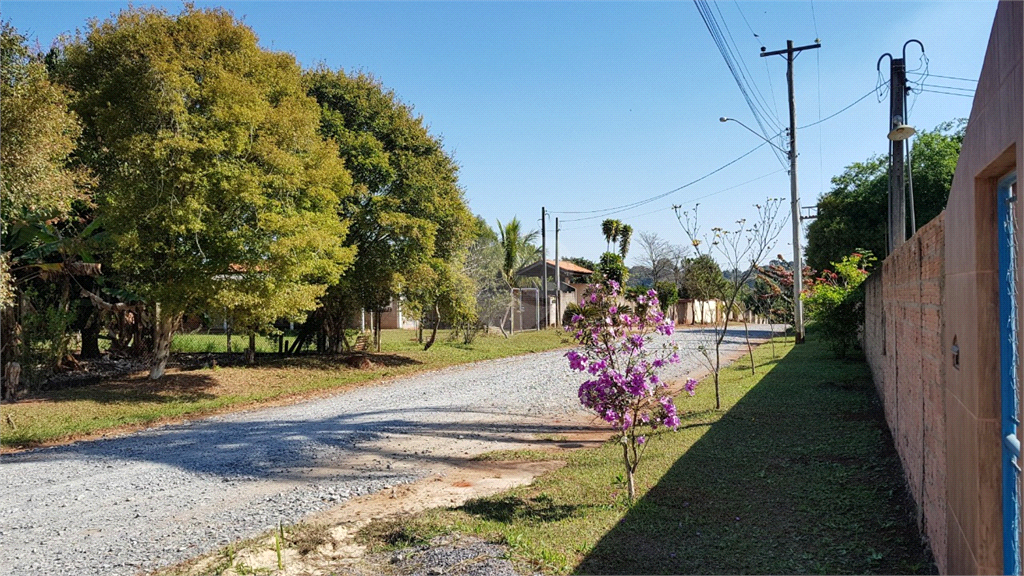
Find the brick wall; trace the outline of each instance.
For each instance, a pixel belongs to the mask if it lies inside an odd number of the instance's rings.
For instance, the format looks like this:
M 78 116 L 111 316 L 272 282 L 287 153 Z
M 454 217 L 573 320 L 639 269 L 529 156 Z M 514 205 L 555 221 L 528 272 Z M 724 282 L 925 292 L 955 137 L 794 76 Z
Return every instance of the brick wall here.
M 941 572 L 945 572 L 946 545 L 946 465 L 944 372 L 942 342 L 945 217 L 944 213 L 923 227 L 909 240 L 890 255 L 866 283 L 866 308 L 864 348 L 895 444 L 901 459 L 911 493 L 918 507 L 918 523 L 928 538 Z

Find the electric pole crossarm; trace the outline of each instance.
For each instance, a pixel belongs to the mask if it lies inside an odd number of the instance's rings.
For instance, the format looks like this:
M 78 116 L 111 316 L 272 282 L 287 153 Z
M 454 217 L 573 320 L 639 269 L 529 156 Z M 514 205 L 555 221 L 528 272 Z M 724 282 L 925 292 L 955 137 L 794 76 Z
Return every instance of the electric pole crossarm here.
M 762 52 L 759 56 L 764 57 L 778 55 L 787 55 L 791 52 L 798 52 L 809 49 L 816 49 L 821 47 L 821 43 L 817 43 L 813 44 L 800 47 L 790 48 L 768 52 Z

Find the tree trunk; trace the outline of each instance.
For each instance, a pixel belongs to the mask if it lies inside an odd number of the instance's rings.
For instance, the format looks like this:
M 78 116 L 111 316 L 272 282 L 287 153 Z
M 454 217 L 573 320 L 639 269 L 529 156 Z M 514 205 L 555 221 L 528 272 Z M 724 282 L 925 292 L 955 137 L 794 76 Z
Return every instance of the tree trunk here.
M 629 458 L 629 447 L 627 441 L 622 441 L 624 464 L 626 473 L 629 505 L 632 506 L 635 501 L 635 486 L 633 468 L 630 463 Z
M 93 310 L 86 323 L 81 330 L 81 357 L 89 359 L 99 358 L 101 354 L 99 347 L 100 321 L 100 311 Z
M 426 351 L 432 346 L 435 341 L 440 321 L 440 314 L 438 305 L 435 302 L 433 317 L 433 325 L 431 333 L 429 340 L 425 343 L 424 347 L 424 351 Z
M 372 315 L 375 320 L 373 328 L 374 332 L 374 347 L 376 352 L 379 353 L 381 352 L 381 316 L 382 312 L 379 310 L 377 310 L 372 313 Z
M 169 314 L 161 314 L 160 306 L 158 302 L 155 306 L 154 321 L 153 348 L 154 352 L 149 379 L 158 380 L 163 376 L 169 356 L 171 342 L 179 315 Z
M 751 362 L 751 372 L 753 376 L 755 373 L 755 369 L 754 362 L 750 340 L 748 326 L 745 313 L 744 316 L 744 323 L 745 337 L 748 350 L 749 357 Z
M 246 362 L 249 366 L 255 363 L 255 356 L 256 336 L 254 332 L 249 333 L 249 344 L 245 354 Z
M 232 341 L 232 331 L 230 327 L 226 331 L 226 350 L 229 354 L 233 352 Z

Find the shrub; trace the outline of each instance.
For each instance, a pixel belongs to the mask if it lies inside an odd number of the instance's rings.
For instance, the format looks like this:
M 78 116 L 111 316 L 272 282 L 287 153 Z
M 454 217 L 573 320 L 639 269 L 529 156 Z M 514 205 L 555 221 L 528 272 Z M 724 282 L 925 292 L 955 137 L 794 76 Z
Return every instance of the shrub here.
M 864 317 L 864 294 L 863 283 L 868 275 L 867 268 L 877 261 L 869 251 L 861 251 L 845 257 L 839 263 L 833 263 L 835 271 L 824 270 L 821 275 L 815 279 L 813 287 L 804 293 L 803 300 L 806 305 L 808 315 L 820 328 L 820 332 L 838 358 L 844 358 L 849 350 L 856 348 L 859 332 L 863 325 Z

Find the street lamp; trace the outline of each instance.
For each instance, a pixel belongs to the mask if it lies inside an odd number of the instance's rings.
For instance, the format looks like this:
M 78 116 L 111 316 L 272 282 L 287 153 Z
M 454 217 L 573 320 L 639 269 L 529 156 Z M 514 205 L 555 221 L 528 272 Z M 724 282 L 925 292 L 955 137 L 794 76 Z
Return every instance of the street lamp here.
M 797 163 L 795 129 L 795 122 L 791 108 L 790 149 L 784 150 L 759 133 L 737 120 L 729 117 L 720 117 L 720 122 L 724 123 L 730 121 L 737 123 L 775 148 L 787 155 L 790 161 L 791 207 L 791 214 L 793 230 L 793 276 L 794 282 L 793 287 L 795 343 L 799 344 L 803 342 L 805 333 L 801 298 L 802 283 L 802 261 L 801 254 L 799 200 L 797 181 Z
M 782 148 L 738 120 L 724 116 L 719 119 L 722 123 L 731 121 L 736 123 L 743 127 L 756 136 L 783 153 L 789 158 L 789 151 Z

